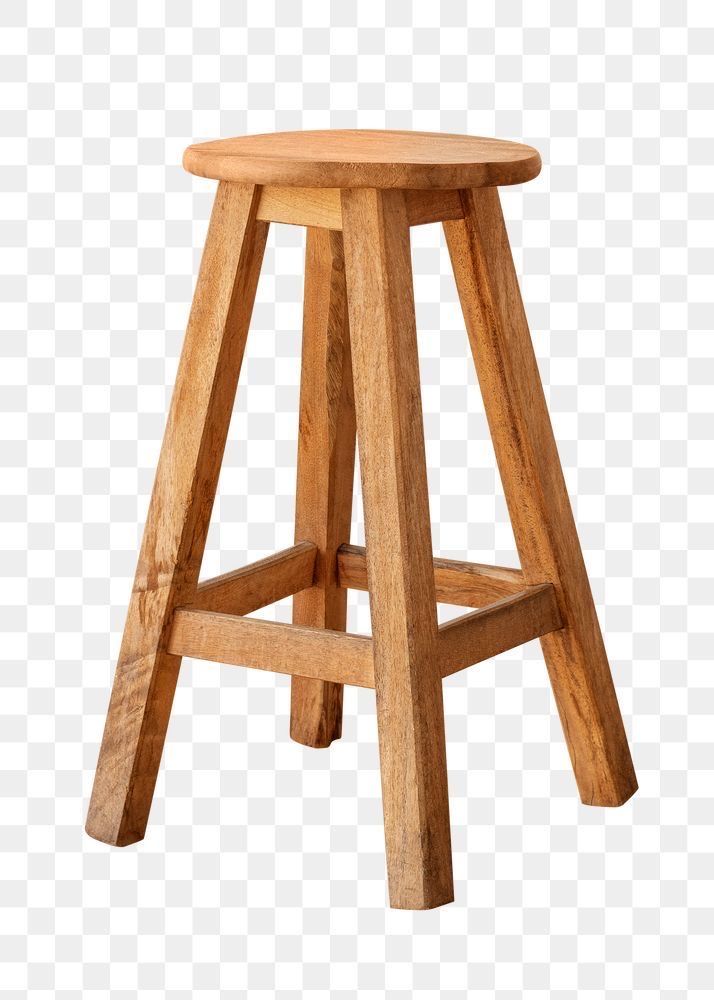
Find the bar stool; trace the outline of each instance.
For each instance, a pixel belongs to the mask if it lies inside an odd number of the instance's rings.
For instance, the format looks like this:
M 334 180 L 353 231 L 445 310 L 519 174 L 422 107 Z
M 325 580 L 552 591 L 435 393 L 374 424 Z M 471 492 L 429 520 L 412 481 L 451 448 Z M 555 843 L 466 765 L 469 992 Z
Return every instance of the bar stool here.
M 89 808 L 87 833 L 111 845 L 129 845 L 144 837 L 182 655 L 291 674 L 291 736 L 307 746 L 326 747 L 341 734 L 343 684 L 375 688 L 390 900 L 392 907 L 424 910 L 454 899 L 441 678 L 539 636 L 581 799 L 590 805 L 620 806 L 637 790 L 636 779 L 555 444 L 500 207 L 497 187 L 531 180 L 540 172 L 540 156 L 528 146 L 481 137 L 391 131 L 315 131 L 241 137 L 189 146 L 183 159 L 187 171 L 219 181 L 161 452 Z M 199 584 L 199 572 L 270 221 L 307 226 L 307 237 L 296 509 L 295 545 L 257 563 Z M 442 221 L 522 567 L 509 569 L 432 558 L 410 251 L 410 226 Z M 347 588 L 369 590 L 373 637 L 345 633 Z M 359 441 L 367 549 L 349 544 L 356 437 Z M 248 618 L 252 611 L 293 594 L 293 625 Z M 437 600 L 475 609 L 439 627 Z

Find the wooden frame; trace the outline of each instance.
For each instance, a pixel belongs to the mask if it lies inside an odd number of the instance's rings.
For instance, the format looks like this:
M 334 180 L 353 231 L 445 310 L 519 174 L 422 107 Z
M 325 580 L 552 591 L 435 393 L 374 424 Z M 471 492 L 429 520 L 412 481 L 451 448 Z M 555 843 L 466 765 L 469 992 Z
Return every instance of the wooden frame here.
M 218 187 L 161 453 L 87 818 L 87 832 L 108 844 L 129 845 L 144 835 L 182 656 L 284 673 L 291 677 L 291 736 L 310 747 L 326 747 L 341 734 L 343 685 L 375 689 L 390 896 L 394 907 L 423 909 L 449 902 L 453 893 L 442 679 L 524 642 L 540 638 L 581 797 L 588 804 L 619 805 L 638 788 L 555 444 L 495 187 L 460 191 L 445 189 L 260 187 L 223 181 Z M 308 226 L 294 546 L 250 565 L 199 584 L 199 573 L 270 220 Z M 410 226 L 442 220 L 522 566 L 515 570 L 432 557 L 409 239 Z M 359 440 L 367 548 L 349 544 L 356 436 Z M 373 637 L 346 633 L 346 589 L 369 591 Z M 245 617 L 256 610 L 292 595 L 292 625 Z M 437 600 L 476 610 L 438 626 Z
M 277 672 L 312 681 L 369 688 L 375 688 L 373 638 L 322 627 L 270 622 L 245 616 L 276 601 L 311 589 L 317 548 L 312 542 L 301 542 L 286 550 L 198 585 L 194 604 L 176 609 L 166 647 L 169 655 L 183 656 Z M 460 578 L 455 590 L 437 586 L 437 593 L 447 594 L 450 601 L 479 609 L 438 627 L 436 658 L 443 678 L 509 649 L 563 627 L 553 588 L 550 583 L 522 588 L 483 606 L 483 582 L 491 569 L 497 582 L 505 574 L 517 575 L 519 571 L 434 559 L 435 580 L 444 572 L 444 564 Z M 338 550 L 337 564 L 349 565 L 353 559 L 363 566 L 362 548 L 345 545 Z M 339 585 L 364 589 L 360 576 L 348 581 L 342 572 Z

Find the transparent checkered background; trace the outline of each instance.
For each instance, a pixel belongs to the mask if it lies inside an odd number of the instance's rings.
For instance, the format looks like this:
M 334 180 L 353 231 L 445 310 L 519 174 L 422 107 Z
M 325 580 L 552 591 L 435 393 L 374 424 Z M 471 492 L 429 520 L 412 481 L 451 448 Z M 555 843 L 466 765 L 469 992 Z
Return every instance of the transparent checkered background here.
M 714 991 L 714 624 L 714 344 L 712 340 L 714 11 L 710 2 L 388 2 L 105 2 L 15 0 L 0 10 L 0 285 L 2 337 L 2 572 L 0 989 L 12 997 L 246 997 L 263 990 L 281 997 L 429 996 L 675 998 Z M 328 751 L 308 750 L 288 740 L 289 682 L 284 677 L 189 661 L 184 663 L 147 838 L 129 849 L 111 849 L 86 837 L 83 824 L 142 527 L 214 185 L 183 173 L 180 155 L 189 141 L 251 132 L 330 126 L 439 129 L 521 139 L 540 148 L 545 166 L 537 181 L 502 193 L 519 274 L 641 785 L 635 800 L 612 812 L 580 806 L 538 647 L 533 643 L 448 680 L 445 690 L 457 902 L 434 912 L 412 913 L 387 909 L 374 703 L 370 692 L 346 693 L 344 737 Z M 277 226 L 272 230 L 205 565 L 212 576 L 292 543 L 303 231 Z M 515 563 L 513 544 L 440 230 L 431 225 L 414 231 L 413 246 L 435 552 L 483 561 Z M 354 595 L 350 628 L 370 630 L 365 595 Z

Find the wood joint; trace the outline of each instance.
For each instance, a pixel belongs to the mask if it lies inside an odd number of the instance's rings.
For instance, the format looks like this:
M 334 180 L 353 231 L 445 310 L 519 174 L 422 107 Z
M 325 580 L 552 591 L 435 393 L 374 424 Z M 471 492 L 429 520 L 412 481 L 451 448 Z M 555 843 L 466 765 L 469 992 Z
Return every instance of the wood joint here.
M 546 583 L 528 587 L 517 593 L 440 626 L 438 637 L 438 652 L 443 678 L 467 667 L 563 627 L 553 584 Z
M 327 629 L 273 622 L 205 609 L 197 604 L 175 610 L 167 653 L 343 684 L 371 688 L 375 687 L 372 637 Z M 528 587 L 439 627 L 437 648 L 440 674 L 444 677 L 562 627 L 553 584 L 546 583 Z M 254 582 L 260 579 L 260 574 L 254 574 Z M 293 550 L 277 554 L 284 557 Z
M 280 187 L 271 185 L 262 188 L 257 213 L 258 220 L 321 228 L 342 231 L 342 218 L 341 193 L 339 188 Z M 408 222 L 410 226 L 463 219 L 464 211 L 459 191 L 454 190 L 414 190 L 403 190 Z
M 317 546 L 311 541 L 302 541 L 291 547 L 241 568 L 203 582 L 199 584 L 192 606 L 197 610 L 229 613 L 235 615 L 245 615 L 312 586 L 316 564 Z

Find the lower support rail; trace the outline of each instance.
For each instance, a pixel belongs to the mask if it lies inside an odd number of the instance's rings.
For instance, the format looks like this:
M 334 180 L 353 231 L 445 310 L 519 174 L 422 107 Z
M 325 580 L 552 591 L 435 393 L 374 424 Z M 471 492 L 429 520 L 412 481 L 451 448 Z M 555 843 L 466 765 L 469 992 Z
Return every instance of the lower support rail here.
M 192 607 L 208 611 L 224 612 L 235 615 L 245 615 L 312 586 L 317 547 L 312 541 L 302 541 L 289 548 L 241 568 L 200 583 Z
M 444 677 L 562 627 L 562 623 L 553 585 L 547 583 L 528 587 L 516 594 L 446 623 L 439 628 L 438 647 L 442 676 Z
M 372 637 L 324 629 L 279 623 L 190 607 L 176 610 L 167 653 L 369 688 L 375 687 Z M 437 650 L 442 677 L 446 677 L 469 666 L 562 627 L 554 590 L 550 583 L 530 587 L 439 627 Z
M 482 607 L 501 598 L 519 593 L 526 585 L 522 570 L 434 557 L 434 573 L 437 601 L 467 607 Z M 345 544 L 338 549 L 338 578 L 340 587 L 367 591 L 368 587 L 365 547 Z
M 169 653 L 265 670 L 370 688 L 375 686 L 371 638 L 338 631 L 274 622 L 182 607 L 176 611 L 168 648 Z

